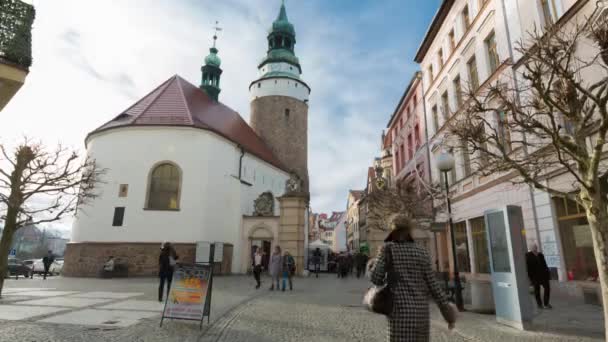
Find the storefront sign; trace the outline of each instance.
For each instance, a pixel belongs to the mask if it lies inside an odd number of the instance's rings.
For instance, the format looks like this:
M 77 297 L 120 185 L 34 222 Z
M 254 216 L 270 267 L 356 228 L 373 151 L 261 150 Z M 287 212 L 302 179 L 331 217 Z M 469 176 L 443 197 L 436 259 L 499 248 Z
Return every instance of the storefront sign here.
M 205 316 L 209 317 L 210 312 L 210 304 L 212 288 L 211 284 L 212 280 L 212 270 L 210 265 L 183 265 L 179 264 L 176 268 L 173 275 L 171 290 L 165 304 L 161 321 L 161 327 L 163 318 L 201 321 L 202 326 L 202 321 Z

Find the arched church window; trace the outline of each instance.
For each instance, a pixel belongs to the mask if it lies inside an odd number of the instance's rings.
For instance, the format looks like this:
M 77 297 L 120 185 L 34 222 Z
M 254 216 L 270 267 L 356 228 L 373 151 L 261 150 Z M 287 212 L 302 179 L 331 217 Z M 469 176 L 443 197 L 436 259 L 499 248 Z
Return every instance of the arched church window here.
M 291 40 L 288 38 L 286 38 L 285 41 L 285 47 L 288 49 L 292 48 L 291 47 Z
M 169 163 L 162 163 L 156 166 L 155 166 L 150 175 L 148 194 L 147 209 L 160 210 L 164 210 L 179 209 L 179 201 L 181 181 L 181 172 L 176 165 Z
M 288 118 L 289 118 L 290 114 L 290 109 L 285 109 L 285 117 Z
M 258 88 L 261 88 L 261 82 L 257 84 Z

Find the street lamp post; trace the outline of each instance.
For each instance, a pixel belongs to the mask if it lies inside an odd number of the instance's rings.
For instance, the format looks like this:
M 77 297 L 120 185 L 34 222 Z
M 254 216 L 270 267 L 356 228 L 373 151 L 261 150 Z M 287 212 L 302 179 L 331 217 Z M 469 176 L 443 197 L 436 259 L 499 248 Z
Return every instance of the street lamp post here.
M 451 204 L 449 194 L 448 172 L 450 172 L 455 166 L 455 160 L 451 153 L 443 152 L 437 159 L 437 165 L 439 169 L 443 174 L 445 182 L 446 196 L 450 232 L 454 272 L 455 296 L 456 305 L 460 312 L 464 310 L 462 294 L 462 287 L 460 279 L 457 258 L 454 226 L 452 218 Z

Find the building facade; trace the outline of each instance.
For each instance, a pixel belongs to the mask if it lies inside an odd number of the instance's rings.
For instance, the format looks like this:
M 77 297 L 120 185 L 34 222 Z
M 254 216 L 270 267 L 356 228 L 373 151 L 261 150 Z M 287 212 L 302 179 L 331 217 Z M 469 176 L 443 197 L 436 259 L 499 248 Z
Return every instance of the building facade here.
M 601 303 L 601 297 L 597 267 L 590 231 L 584 210 L 572 200 L 551 195 L 546 192 L 534 190 L 534 203 L 538 217 L 538 245 L 546 256 L 547 262 L 552 271 L 553 279 L 559 279 L 560 283 L 556 290 L 580 297 L 594 303 Z M 608 13 L 608 6 L 602 1 L 580 0 L 554 0 L 532 1 L 518 4 L 512 0 L 503 0 L 512 46 L 526 37 L 527 33 L 535 28 L 542 32 L 549 30 L 571 30 L 573 25 L 605 17 Z M 564 172 L 557 171 L 546 180 L 547 185 L 571 194 L 576 192 L 572 175 Z M 585 73 L 579 76 L 593 83 L 606 76 L 605 70 L 590 71 L 585 69 Z M 525 57 L 515 48 L 512 52 L 515 72 L 519 73 L 523 72 L 523 61 Z M 578 50 L 579 56 L 592 53 L 590 45 Z
M 429 166 L 431 183 L 445 185 L 444 176 L 436 166 L 437 157 L 449 146 L 459 146 L 459 142 L 451 140 L 447 135 L 450 123 L 463 107 L 464 93 L 470 91 L 480 91 L 483 87 L 509 72 L 508 34 L 501 0 L 457 0 L 443 2 L 415 57 L 422 71 L 422 88 L 427 121 Z M 452 150 L 457 165 L 448 175 L 452 205 L 457 256 L 459 269 L 466 277 L 482 281 L 490 281 L 490 272 L 485 223 L 483 217 L 485 211 L 509 205 L 520 205 L 523 209 L 526 233 L 531 245 L 535 240 L 537 227 L 532 192 L 528 186 L 514 186 L 509 183 L 510 175 L 500 174 L 484 177 L 475 173 L 477 164 L 471 161 L 482 156 L 476 155 L 471 156 L 467 148 Z M 454 269 L 451 254 L 450 231 L 436 235 L 440 270 Z M 445 203 L 434 203 L 438 213 L 436 220 L 447 222 Z
M 359 250 L 360 246 L 359 214 L 359 202 L 364 195 L 364 191 L 360 190 L 350 190 L 347 199 L 346 216 L 347 214 L 346 223 L 347 241 L 348 251 L 355 251 Z
M 221 272 L 245 273 L 248 269 L 254 249 L 261 248 L 268 253 L 277 245 L 290 250 L 296 261 L 298 270 L 304 271 L 304 245 L 308 196 L 306 159 L 308 96 L 310 89 L 299 78 L 301 70 L 294 54 L 295 31 L 288 19 L 283 4 L 268 37 L 269 47 L 268 56 L 260 66 L 261 77 L 251 84 L 252 104 L 251 123 L 247 124 L 238 113 L 219 101 L 221 64 L 215 42 L 201 69 L 201 85 L 196 87 L 177 75 L 170 78 L 133 105 L 88 135 L 86 141 L 87 155 L 107 170 L 99 187 L 99 196 L 89 203 L 80 206 L 72 230 L 72 239 L 66 250 L 64 274 L 70 276 L 96 276 L 109 254 L 128 265 L 130 275 L 157 275 L 158 251 L 162 242 L 172 242 L 184 263 L 193 263 L 197 241 L 224 243 Z
M 523 55 L 514 48 L 533 31 L 543 32 L 548 29 L 588 20 L 596 7 L 596 1 L 578 0 L 540 0 L 528 1 L 506 0 L 445 0 L 441 5 L 416 55 L 421 71 L 418 77 L 420 91 L 411 91 L 413 83 L 409 87 L 390 121 L 385 141 L 393 147 L 395 177 L 397 181 L 407 178 L 419 163 L 413 156 L 426 156 L 428 179 L 431 183 L 444 186 L 444 177 L 436 166 L 436 158 L 449 147 L 456 160 L 456 167 L 447 174 L 452 202 L 457 260 L 460 271 L 467 277 L 481 281 L 490 281 L 490 269 L 485 225 L 483 217 L 485 211 L 511 205 L 522 206 L 528 248 L 537 243 L 545 255 L 551 271 L 552 279 L 563 281 L 557 289 L 580 295 L 588 289 L 597 295 L 597 274 L 589 230 L 584 213 L 574 202 L 561 198 L 556 198 L 526 185 L 514 185 L 511 181 L 517 174 L 509 172 L 484 176 L 476 173 L 482 165 L 483 156 L 478 153 L 470 154 L 467 147 L 447 135 L 450 123 L 462 108 L 465 92 L 481 93 L 489 84 L 499 82 L 516 82 Z M 425 128 L 427 147 L 415 145 L 414 153 L 409 152 L 409 130 L 413 126 L 401 122 L 403 115 L 407 118 L 407 105 L 408 91 L 421 97 Z M 436 235 L 437 262 L 439 270 L 452 270 L 450 231 Z M 548 179 L 548 183 L 573 192 L 572 179 L 558 174 Z M 509 115 L 498 111 L 489 121 L 496 127 L 506 127 Z M 445 204 L 435 202 L 436 221 L 447 221 Z
M 410 82 L 389 121 L 387 127 L 387 135 L 391 151 L 392 159 L 392 172 L 394 175 L 394 182 L 397 183 L 419 179 L 430 182 L 430 170 L 428 166 L 428 159 L 426 117 L 424 99 L 422 85 L 422 73 L 416 72 Z

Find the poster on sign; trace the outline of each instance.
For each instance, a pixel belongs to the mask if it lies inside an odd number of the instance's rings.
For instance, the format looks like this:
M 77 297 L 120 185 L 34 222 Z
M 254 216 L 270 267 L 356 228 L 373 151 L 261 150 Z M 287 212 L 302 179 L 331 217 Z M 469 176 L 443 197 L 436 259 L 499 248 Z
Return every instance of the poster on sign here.
M 223 252 L 224 244 L 221 242 L 215 242 L 214 245 L 215 246 L 214 253 L 214 262 L 222 262 L 223 260 Z
M 166 300 L 161 321 L 161 326 L 164 319 L 167 318 L 172 319 L 201 321 L 202 326 L 203 317 L 209 316 L 209 311 L 204 309 L 210 307 L 207 302 L 210 301 L 212 272 L 210 265 L 184 265 L 180 264 L 175 268 L 170 292 Z
M 209 263 L 210 261 L 210 256 L 211 246 L 210 242 L 202 241 L 198 242 L 197 242 L 196 246 L 195 259 L 195 263 L 199 264 L 202 263 Z

